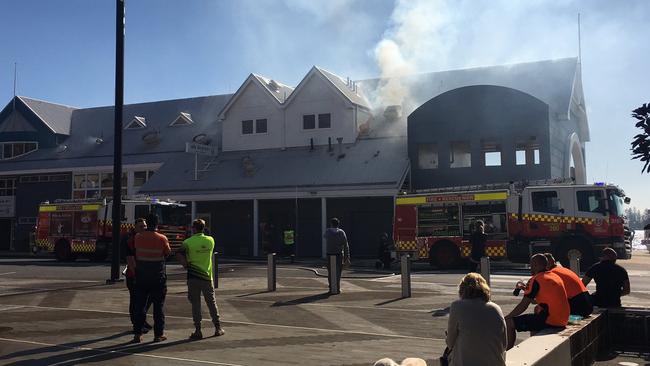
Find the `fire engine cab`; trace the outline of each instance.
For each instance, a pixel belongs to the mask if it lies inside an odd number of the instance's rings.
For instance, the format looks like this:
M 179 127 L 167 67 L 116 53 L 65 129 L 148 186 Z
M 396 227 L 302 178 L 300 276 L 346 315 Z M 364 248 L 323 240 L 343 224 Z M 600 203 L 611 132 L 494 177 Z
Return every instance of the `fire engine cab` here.
M 35 250 L 46 250 L 54 253 L 58 261 L 70 261 L 80 257 L 86 257 L 98 261 L 104 261 L 111 250 L 112 242 L 112 200 L 75 200 L 57 200 L 52 203 L 46 201 L 39 206 L 39 213 L 36 229 Z M 121 235 L 126 235 L 134 226 L 135 218 L 145 218 L 151 211 L 159 217 L 158 231 L 168 238 L 172 251 L 179 248 L 186 236 L 189 222 L 189 216 L 185 205 L 177 202 L 146 197 L 122 198 L 121 213 Z
M 509 184 L 505 185 L 492 185 L 488 188 L 474 187 L 458 187 L 453 190 L 433 190 L 422 193 L 399 195 L 395 200 L 394 230 L 393 237 L 398 255 L 409 254 L 415 260 L 429 260 L 432 266 L 451 269 L 471 254 L 470 236 L 476 221 L 480 219 L 485 223 L 485 232 L 488 236 L 486 247 L 486 255 L 494 259 L 502 259 L 526 264 L 533 253 L 550 252 L 563 263 L 567 265 L 571 257 L 579 258 L 583 267 L 590 265 L 604 247 L 613 247 L 622 259 L 630 259 L 632 250 L 630 237 L 623 213 L 623 204 L 630 201 L 621 189 L 615 185 L 597 184 L 590 185 L 558 184 L 547 185 Z

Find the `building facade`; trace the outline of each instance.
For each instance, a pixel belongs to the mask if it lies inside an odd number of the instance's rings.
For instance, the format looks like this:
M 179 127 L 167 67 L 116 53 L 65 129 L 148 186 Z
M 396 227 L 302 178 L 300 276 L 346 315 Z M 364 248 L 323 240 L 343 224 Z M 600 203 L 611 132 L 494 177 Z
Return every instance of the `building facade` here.
M 124 196 L 139 193 L 179 200 L 188 204 L 187 218 L 204 217 L 221 253 L 230 256 L 259 256 L 269 251 L 283 252 L 282 231 L 290 229 L 296 230 L 296 250 L 299 257 L 320 257 L 326 253 L 322 236 L 330 217 L 339 217 L 349 237 L 353 257 L 375 257 L 381 233 L 391 233 L 394 197 L 402 190 L 575 176 L 577 181 L 584 178 L 584 143 L 589 139 L 577 59 L 564 60 L 415 75 L 400 79 L 409 94 L 397 103 L 377 98 L 391 80 L 348 81 L 322 68 L 313 67 L 295 88 L 261 75 L 250 74 L 234 94 L 126 105 L 124 109 Z M 28 251 L 28 234 L 35 224 L 38 202 L 63 198 L 111 197 L 112 193 L 113 107 L 74 108 L 17 96 L 0 113 L 0 141 L 6 148 L 0 164 L 0 230 L 0 250 Z M 218 154 L 211 156 L 185 153 L 186 142 L 211 145 Z

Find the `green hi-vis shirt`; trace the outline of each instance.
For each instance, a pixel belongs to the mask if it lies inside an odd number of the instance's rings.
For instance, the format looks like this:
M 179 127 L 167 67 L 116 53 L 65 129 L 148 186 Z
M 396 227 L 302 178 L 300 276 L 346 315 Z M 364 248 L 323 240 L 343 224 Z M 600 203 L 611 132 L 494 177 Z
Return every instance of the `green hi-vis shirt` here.
M 292 230 L 288 230 L 284 231 L 284 244 L 287 245 L 293 245 L 294 243 L 294 231 Z
M 197 233 L 182 242 L 182 252 L 184 252 L 188 263 L 188 278 L 193 277 L 213 282 L 212 281 L 212 259 L 214 247 L 215 246 L 213 238 L 202 233 Z

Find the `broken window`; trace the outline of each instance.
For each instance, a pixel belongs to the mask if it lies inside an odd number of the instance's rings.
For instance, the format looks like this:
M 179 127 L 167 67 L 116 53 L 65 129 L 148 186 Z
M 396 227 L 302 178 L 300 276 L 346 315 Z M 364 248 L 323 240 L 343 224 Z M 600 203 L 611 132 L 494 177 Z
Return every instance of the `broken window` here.
M 482 142 L 482 149 L 484 166 L 502 166 L 501 153 L 501 145 L 495 142 Z
M 459 142 L 451 142 L 450 163 L 450 168 L 458 168 L 471 167 L 471 158 L 470 143 L 467 141 L 463 141 Z
M 437 144 L 419 144 L 418 147 L 418 169 L 438 169 L 438 157 Z

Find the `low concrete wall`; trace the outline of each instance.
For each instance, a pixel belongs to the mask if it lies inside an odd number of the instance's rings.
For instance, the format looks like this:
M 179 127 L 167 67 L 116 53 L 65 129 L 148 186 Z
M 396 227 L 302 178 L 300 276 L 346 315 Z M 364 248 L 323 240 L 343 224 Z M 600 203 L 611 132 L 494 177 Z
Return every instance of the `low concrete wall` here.
M 599 350 L 608 347 L 607 326 L 607 314 L 603 313 L 593 314 L 590 318 L 582 320 L 578 325 L 570 325 L 565 329 L 559 332 L 543 331 L 519 344 L 507 352 L 506 363 L 509 366 L 557 366 L 562 365 L 583 366 L 592 365 Z

